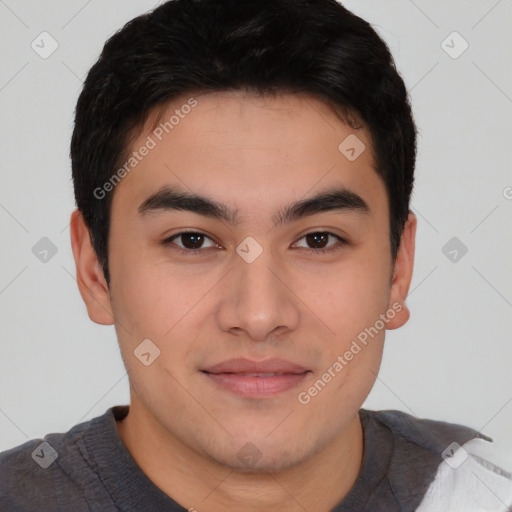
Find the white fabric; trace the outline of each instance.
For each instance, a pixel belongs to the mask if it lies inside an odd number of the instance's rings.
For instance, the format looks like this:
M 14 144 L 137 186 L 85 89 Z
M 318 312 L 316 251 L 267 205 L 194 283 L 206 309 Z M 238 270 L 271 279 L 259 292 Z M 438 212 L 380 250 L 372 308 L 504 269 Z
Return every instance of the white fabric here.
M 462 448 L 455 450 L 454 455 L 440 464 L 435 479 L 429 488 L 416 512 L 503 512 L 512 511 L 512 474 L 491 463 L 497 458 L 492 455 L 497 452 L 494 444 L 478 437 L 464 444 Z

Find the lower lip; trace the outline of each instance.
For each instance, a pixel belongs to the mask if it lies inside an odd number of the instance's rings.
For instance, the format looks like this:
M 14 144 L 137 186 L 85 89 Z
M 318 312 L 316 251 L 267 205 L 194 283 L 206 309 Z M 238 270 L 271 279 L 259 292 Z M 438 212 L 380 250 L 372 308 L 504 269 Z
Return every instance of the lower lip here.
M 239 374 L 221 373 L 217 374 L 202 372 L 209 378 L 222 388 L 237 394 L 250 397 L 258 397 L 273 396 L 298 386 L 310 372 L 308 371 L 301 374 L 286 374 L 277 376 L 265 377 L 246 376 Z

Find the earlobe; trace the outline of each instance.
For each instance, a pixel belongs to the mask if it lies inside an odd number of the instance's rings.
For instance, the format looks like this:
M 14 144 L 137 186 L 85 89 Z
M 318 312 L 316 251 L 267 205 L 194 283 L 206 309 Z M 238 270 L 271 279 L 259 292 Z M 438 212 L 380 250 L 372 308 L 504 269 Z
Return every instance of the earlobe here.
M 103 272 L 92 244 L 89 230 L 86 225 L 81 212 L 76 208 L 71 215 L 70 228 L 72 249 L 76 267 L 76 278 L 79 290 L 88 312 L 90 319 L 96 323 L 104 325 L 110 325 L 114 324 L 114 319 L 110 299 L 109 289 L 103 274 Z
M 388 307 L 396 311 L 395 315 L 387 324 L 386 328 L 390 330 L 398 328 L 404 325 L 408 320 L 410 316 L 409 310 L 405 302 L 409 289 L 412 278 L 415 249 L 415 239 L 417 223 L 417 219 L 414 213 L 410 212 L 402 233 L 401 242 L 397 255 L 395 263 Z

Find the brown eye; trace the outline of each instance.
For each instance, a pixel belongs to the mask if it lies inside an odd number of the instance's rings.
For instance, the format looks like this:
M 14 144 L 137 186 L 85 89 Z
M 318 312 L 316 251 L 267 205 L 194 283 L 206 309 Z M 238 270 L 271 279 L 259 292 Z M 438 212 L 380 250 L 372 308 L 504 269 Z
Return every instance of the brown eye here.
M 329 234 L 324 232 L 322 233 L 311 233 L 305 236 L 306 242 L 314 247 L 311 248 L 322 249 L 327 245 L 329 238 Z
M 187 249 L 197 249 L 201 248 L 205 238 L 202 234 L 196 233 L 184 233 L 180 235 L 183 246 Z
M 181 252 L 201 252 L 199 250 L 217 246 L 216 245 L 211 238 L 204 234 L 199 232 L 181 232 L 170 237 L 163 242 L 165 245 L 174 243 Z M 209 241 L 211 243 L 205 246 L 204 244 Z
M 311 253 L 318 252 L 326 252 L 337 249 L 347 244 L 346 240 L 345 240 L 339 236 L 329 232 L 312 232 L 305 235 L 300 239 L 298 243 L 303 240 L 306 242 L 306 247 L 301 246 L 306 249 L 309 249 Z M 330 243 L 330 239 L 331 237 L 335 239 L 334 243 Z M 338 243 L 335 243 L 337 239 Z

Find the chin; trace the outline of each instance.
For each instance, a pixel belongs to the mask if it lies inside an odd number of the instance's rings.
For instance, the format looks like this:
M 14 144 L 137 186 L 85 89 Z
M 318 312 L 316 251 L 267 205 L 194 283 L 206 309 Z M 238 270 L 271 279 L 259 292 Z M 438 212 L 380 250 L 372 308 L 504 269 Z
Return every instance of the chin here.
M 239 473 L 254 474 L 277 473 L 290 469 L 301 464 L 322 449 L 321 443 L 305 446 L 304 442 L 290 443 L 290 436 L 286 439 L 277 439 L 271 442 L 263 437 L 253 442 L 245 440 L 232 440 L 222 454 L 216 450 L 207 454 L 211 458 L 218 464 L 231 470 Z

